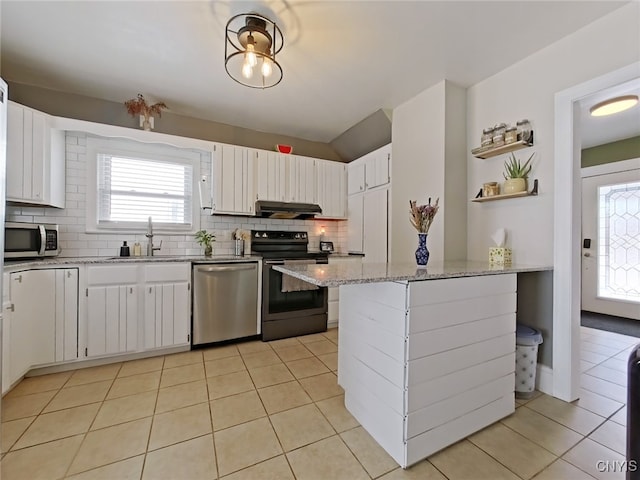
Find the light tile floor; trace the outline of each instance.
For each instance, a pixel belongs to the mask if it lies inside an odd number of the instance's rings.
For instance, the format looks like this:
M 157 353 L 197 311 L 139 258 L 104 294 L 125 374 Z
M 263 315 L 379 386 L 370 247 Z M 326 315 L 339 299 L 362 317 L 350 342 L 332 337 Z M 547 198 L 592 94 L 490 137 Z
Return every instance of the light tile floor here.
M 266 343 L 250 342 L 25 379 L 2 399 L 2 480 L 27 479 L 261 479 L 389 479 L 522 479 L 555 480 L 624 478 L 624 474 L 598 472 L 597 460 L 613 463 L 625 459 L 626 393 L 626 362 L 630 350 L 640 339 L 582 327 L 581 399 L 572 404 L 538 393 L 528 401 L 516 400 L 516 413 L 406 470 L 401 470 L 344 408 L 343 392 L 336 382 L 338 331 Z

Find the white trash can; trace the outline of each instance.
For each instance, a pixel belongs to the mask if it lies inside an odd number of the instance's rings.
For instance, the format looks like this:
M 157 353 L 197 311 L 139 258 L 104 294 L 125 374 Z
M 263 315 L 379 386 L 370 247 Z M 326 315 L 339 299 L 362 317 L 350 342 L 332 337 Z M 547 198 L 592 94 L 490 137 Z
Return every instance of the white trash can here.
M 543 343 L 542 335 L 540 331 L 524 325 L 518 324 L 516 331 L 516 360 L 515 383 L 515 390 L 516 398 L 531 398 L 535 389 L 535 385 L 537 362 L 538 345 Z

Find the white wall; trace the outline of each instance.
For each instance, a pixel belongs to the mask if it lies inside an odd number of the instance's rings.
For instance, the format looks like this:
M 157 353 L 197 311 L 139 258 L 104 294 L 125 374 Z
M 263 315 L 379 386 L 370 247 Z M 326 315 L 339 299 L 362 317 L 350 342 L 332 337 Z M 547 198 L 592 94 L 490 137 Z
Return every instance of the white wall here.
M 143 231 L 138 234 L 126 233 L 86 233 L 87 155 L 86 134 L 78 132 L 66 132 L 66 200 L 64 209 L 41 207 L 7 206 L 6 221 L 57 223 L 60 227 L 61 256 L 68 257 L 97 256 L 117 256 L 123 241 L 127 241 L 130 246 L 137 242 L 144 246 L 147 242 Z M 345 221 L 315 220 L 288 220 L 266 219 L 238 216 L 219 216 L 200 215 L 200 228 L 214 232 L 216 239 L 214 246 L 214 255 L 232 255 L 234 250 L 232 232 L 237 228 L 248 230 L 253 229 L 306 231 L 309 235 L 309 250 L 318 250 L 321 227 L 324 226 L 326 240 L 333 241 L 338 252 L 346 252 L 347 227 Z M 191 235 L 170 235 L 156 234 L 154 240 L 156 245 L 163 241 L 162 250 L 155 255 L 200 255 L 204 252 Z M 211 163 L 209 159 L 201 161 L 200 174 L 211 175 Z
M 425 204 L 430 196 L 433 202 L 440 197 L 440 209 L 430 229 L 427 245 L 430 251 L 430 261 L 454 260 L 464 258 L 466 251 L 466 176 L 465 135 L 465 90 L 444 80 L 396 108 L 393 112 L 392 140 L 392 181 L 390 226 L 391 238 L 391 262 L 415 262 L 414 253 L 417 247 L 417 233 L 409 221 L 409 200 L 417 200 L 419 204 Z
M 554 159 L 554 93 L 640 60 L 640 3 L 633 2 L 495 75 L 469 88 L 467 99 L 467 150 L 479 145 L 482 129 L 502 121 L 514 124 L 518 119 L 529 118 L 535 132 L 535 146 L 515 153 L 518 158 L 525 159 L 535 150 L 534 168 L 529 179 L 540 179 L 540 196 L 483 203 L 470 203 L 468 209 L 467 255 L 470 260 L 486 260 L 491 243 L 490 236 L 499 227 L 507 228 L 509 234 L 508 245 L 512 247 L 514 263 L 553 264 L 554 172 L 554 161 L 571 161 L 571 159 Z M 485 160 L 477 159 L 468 154 L 468 198 L 473 198 L 485 181 L 503 181 L 502 173 L 505 155 Z

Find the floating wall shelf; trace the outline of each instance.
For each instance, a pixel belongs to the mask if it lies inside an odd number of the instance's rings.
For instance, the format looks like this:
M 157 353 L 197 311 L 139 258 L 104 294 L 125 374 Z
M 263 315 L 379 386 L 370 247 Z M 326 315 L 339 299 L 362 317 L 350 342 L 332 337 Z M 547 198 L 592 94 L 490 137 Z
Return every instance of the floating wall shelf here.
M 503 194 L 484 197 L 479 196 L 471 200 L 473 202 L 484 202 L 514 198 L 530 196 L 538 196 L 538 181 L 539 180 L 535 179 L 533 188 L 530 192 L 526 191 L 514 193 L 507 194 Z M 481 195 L 482 191 L 481 189 L 478 195 Z
M 478 147 L 471 150 L 471 153 L 477 158 L 485 159 L 490 158 L 495 156 L 533 146 L 533 130 L 532 132 L 529 141 L 522 141 L 522 140 L 512 143 L 497 147 Z

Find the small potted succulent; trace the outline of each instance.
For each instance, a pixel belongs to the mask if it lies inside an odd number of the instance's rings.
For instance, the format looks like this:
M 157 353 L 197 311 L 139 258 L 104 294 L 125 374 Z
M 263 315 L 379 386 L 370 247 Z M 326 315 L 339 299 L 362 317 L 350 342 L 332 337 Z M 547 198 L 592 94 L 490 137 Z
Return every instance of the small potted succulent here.
M 505 173 L 503 173 L 505 180 L 502 193 L 507 194 L 521 192 L 527 190 L 527 178 L 532 168 L 531 161 L 536 153 L 534 152 L 523 165 L 512 152 L 509 159 L 505 163 Z
M 204 247 L 204 255 L 208 257 L 212 255 L 213 249 L 212 243 L 215 241 L 215 234 L 209 233 L 205 230 L 201 230 L 196 232 L 195 236 L 196 240 L 200 246 Z

